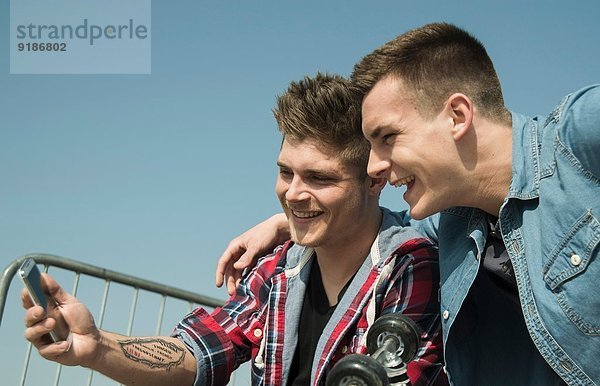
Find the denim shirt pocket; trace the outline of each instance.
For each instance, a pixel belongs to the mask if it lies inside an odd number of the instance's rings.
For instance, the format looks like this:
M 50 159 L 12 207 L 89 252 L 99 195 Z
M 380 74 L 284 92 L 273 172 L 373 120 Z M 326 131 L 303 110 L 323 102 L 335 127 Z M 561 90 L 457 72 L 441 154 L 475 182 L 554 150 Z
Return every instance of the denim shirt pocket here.
M 600 239 L 600 224 L 589 210 L 571 227 L 565 236 L 552 251 L 544 268 L 544 279 L 546 283 L 554 293 L 561 308 L 571 321 L 584 333 L 590 335 L 600 335 L 600 320 L 597 315 L 600 308 L 600 298 L 594 290 L 598 285 L 597 281 L 600 276 L 600 267 L 598 246 Z

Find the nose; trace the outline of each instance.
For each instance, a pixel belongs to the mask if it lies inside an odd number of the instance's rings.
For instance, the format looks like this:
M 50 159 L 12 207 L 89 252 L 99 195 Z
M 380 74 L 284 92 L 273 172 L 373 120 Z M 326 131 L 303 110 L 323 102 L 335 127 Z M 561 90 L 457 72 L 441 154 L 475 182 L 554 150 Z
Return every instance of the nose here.
M 285 197 L 288 202 L 298 202 L 304 200 L 308 198 L 308 193 L 306 189 L 306 186 L 299 176 L 295 176 L 289 184 L 286 192 L 285 193 Z
M 375 178 L 387 178 L 389 174 L 390 167 L 390 163 L 388 160 L 381 157 L 372 150 L 371 150 L 369 155 L 369 159 L 367 168 L 367 172 L 370 177 Z

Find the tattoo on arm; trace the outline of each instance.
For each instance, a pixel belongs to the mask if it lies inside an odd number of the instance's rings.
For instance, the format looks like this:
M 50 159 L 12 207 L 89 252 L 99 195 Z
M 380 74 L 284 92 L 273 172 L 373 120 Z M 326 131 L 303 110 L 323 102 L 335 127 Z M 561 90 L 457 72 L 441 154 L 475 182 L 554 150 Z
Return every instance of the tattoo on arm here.
M 160 338 L 131 338 L 133 339 L 117 340 L 126 358 L 145 365 L 151 368 L 164 368 L 168 371 L 173 367 L 183 363 L 186 354 L 186 350 L 172 343 Z

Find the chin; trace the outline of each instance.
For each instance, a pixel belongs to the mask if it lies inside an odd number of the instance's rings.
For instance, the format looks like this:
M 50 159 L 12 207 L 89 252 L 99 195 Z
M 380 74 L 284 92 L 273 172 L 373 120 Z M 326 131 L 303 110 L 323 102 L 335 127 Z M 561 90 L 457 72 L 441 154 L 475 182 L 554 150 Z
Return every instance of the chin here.
M 292 237 L 292 242 L 293 240 L 295 244 L 305 247 L 311 248 L 315 248 L 319 246 L 319 244 L 318 242 L 314 242 L 303 240 L 294 240 Z
M 430 211 L 426 209 L 428 208 L 423 208 L 418 206 L 414 207 L 412 205 L 409 209 L 409 213 L 411 218 L 415 220 L 421 220 L 437 212 L 434 211 Z
M 307 247 L 314 247 L 318 246 L 319 242 L 319 240 L 318 240 L 313 237 L 306 235 L 304 237 L 300 237 L 299 238 L 297 234 L 292 233 L 291 237 L 289 238 L 296 244 L 301 245 Z

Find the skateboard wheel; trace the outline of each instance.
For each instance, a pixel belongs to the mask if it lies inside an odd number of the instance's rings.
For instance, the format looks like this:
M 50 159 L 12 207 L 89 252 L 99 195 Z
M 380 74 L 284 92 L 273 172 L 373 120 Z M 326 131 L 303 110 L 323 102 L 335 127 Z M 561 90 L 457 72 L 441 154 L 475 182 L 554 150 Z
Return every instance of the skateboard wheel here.
M 370 328 L 367 335 L 367 348 L 369 353 L 372 354 L 380 348 L 388 335 L 393 335 L 398 339 L 400 343 L 396 353 L 391 353 L 396 360 L 391 359 L 391 363 L 385 363 L 385 367 L 393 367 L 400 364 L 399 358 L 406 364 L 413 360 L 416 356 L 420 340 L 418 330 L 416 324 L 408 317 L 397 314 L 388 314 L 378 318 Z
M 388 386 L 389 384 L 387 373 L 383 366 L 374 359 L 366 355 L 352 354 L 341 359 L 331 370 L 327 377 L 326 386 Z

